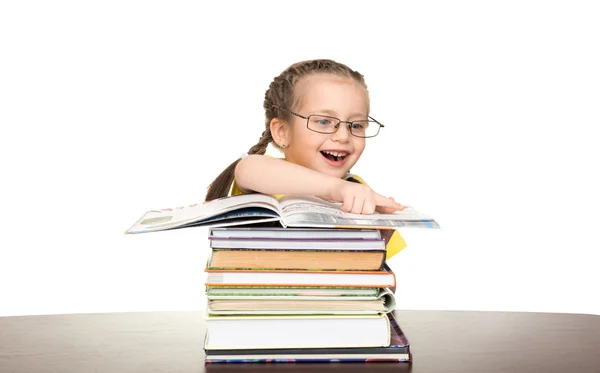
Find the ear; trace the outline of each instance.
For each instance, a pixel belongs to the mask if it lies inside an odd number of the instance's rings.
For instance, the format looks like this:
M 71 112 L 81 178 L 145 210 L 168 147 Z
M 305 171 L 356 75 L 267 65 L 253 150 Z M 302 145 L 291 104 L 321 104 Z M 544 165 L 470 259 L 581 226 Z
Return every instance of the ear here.
M 280 147 L 283 145 L 287 146 L 290 142 L 290 136 L 289 125 L 284 121 L 278 118 L 273 118 L 270 123 L 270 129 L 272 137 L 275 143 Z

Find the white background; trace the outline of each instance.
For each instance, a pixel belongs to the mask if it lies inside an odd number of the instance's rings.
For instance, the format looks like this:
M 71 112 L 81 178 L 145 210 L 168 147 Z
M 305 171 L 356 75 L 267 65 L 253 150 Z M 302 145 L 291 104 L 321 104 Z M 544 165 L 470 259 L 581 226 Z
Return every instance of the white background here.
M 485 310 L 600 313 L 598 259 L 600 245 L 598 223 L 600 92 L 600 13 L 595 1 L 445 1 L 393 2 L 311 1 L 293 2 L 265 1 L 95 1 L 6 1 L 0 5 L 0 157 L 2 164 L 0 231 L 0 315 L 204 309 L 204 266 L 209 251 L 204 228 L 130 236 L 123 233 L 149 209 L 179 206 L 203 200 L 206 187 L 222 169 L 257 142 L 264 127 L 263 98 L 270 81 L 291 63 L 310 58 L 333 58 L 365 74 L 372 98 L 372 115 L 386 125 L 380 137 L 372 140 L 354 170 L 376 190 L 437 218 L 443 231 L 402 231 L 409 246 L 389 262 L 398 277 L 397 303 L 399 309 Z

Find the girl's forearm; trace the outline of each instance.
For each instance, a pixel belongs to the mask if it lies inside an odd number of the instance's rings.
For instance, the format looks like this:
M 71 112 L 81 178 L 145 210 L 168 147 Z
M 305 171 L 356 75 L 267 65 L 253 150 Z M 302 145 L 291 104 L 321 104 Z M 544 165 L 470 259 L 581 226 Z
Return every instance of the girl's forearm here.
M 342 180 L 284 160 L 261 155 L 250 155 L 240 160 L 235 171 L 235 177 L 237 185 L 240 189 L 248 191 L 253 191 L 266 194 L 302 194 L 315 195 L 325 197 L 331 197 L 331 191 L 344 181 Z

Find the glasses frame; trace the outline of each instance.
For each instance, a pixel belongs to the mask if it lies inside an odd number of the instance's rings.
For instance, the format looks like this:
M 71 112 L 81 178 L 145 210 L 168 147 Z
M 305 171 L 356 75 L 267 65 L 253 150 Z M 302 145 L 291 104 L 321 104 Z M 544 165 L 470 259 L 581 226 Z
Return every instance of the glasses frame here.
M 360 138 L 372 138 L 377 136 L 382 128 L 385 126 L 375 119 L 370 116 L 367 117 L 379 126 L 375 135 L 369 136 L 361 136 L 355 135 L 352 131 L 352 124 L 357 121 L 343 121 L 338 118 L 326 115 L 320 114 L 311 114 L 307 116 L 304 116 L 287 109 L 274 105 L 272 105 L 273 107 L 287 112 L 303 119 L 306 119 L 306 125 L 308 129 L 314 132 L 325 134 L 331 134 L 335 133 L 339 130 L 340 124 L 345 123 L 351 135 Z M 315 130 L 309 127 L 309 118 L 312 116 L 320 116 L 335 119 L 339 122 L 335 125 L 335 131 L 331 132 L 323 132 Z

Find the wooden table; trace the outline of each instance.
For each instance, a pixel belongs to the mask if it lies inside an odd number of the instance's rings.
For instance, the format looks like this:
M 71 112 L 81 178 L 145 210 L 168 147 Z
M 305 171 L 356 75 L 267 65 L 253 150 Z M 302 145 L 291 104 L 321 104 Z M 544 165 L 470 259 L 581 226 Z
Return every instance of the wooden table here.
M 411 343 L 414 360 L 412 364 L 405 363 L 257 364 L 205 364 L 202 346 L 205 328 L 201 312 L 168 312 L 85 314 L 5 317 L 0 318 L 0 373 L 104 372 L 117 373 L 140 372 L 150 373 L 159 372 L 288 372 L 362 372 L 366 371 L 423 373 L 428 372 L 539 372 L 600 373 L 600 315 L 573 314 L 451 311 L 409 311 L 395 310 L 396 316 Z

